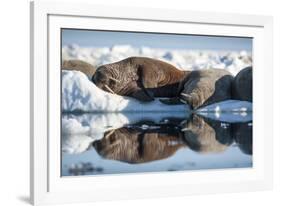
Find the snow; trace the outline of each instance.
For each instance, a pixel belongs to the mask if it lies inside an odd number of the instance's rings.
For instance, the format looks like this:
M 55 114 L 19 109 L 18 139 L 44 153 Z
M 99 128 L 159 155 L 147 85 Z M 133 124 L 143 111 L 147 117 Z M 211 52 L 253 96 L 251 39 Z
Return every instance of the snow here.
M 144 47 L 134 47 L 130 45 L 115 45 L 110 48 L 108 47 L 80 47 L 77 45 L 69 45 L 62 48 L 62 60 L 76 59 L 83 60 L 97 67 L 101 65 L 114 62 L 119 61 L 128 57 L 133 56 L 142 56 L 159 59 L 167 62 L 172 64 L 178 68 L 182 70 L 189 70 L 204 69 L 215 68 L 226 69 L 235 75 L 242 69 L 248 66 L 252 65 L 252 56 L 251 52 L 243 51 L 212 51 L 172 49 L 164 49 Z

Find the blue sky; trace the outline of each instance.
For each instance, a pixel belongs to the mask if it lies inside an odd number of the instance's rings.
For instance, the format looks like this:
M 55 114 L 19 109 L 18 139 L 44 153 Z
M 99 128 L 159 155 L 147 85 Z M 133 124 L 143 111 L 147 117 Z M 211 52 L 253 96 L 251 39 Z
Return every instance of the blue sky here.
M 186 49 L 209 50 L 233 50 L 237 51 L 241 50 L 252 51 L 252 38 L 225 37 L 211 36 L 178 35 L 174 34 L 158 34 L 146 33 L 124 32 L 99 31 L 91 30 L 85 30 L 63 29 L 62 32 L 62 45 L 76 44 L 82 47 L 110 47 L 117 44 L 122 44 L 131 45 L 135 47 L 150 47 L 155 48 L 178 49 Z

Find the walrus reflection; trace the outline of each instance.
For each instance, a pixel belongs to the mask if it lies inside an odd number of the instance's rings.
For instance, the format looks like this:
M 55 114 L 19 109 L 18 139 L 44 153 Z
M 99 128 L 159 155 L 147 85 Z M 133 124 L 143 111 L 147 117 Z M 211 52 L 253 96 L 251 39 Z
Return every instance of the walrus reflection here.
M 92 77 L 93 83 L 98 87 L 108 92 L 113 93 L 124 96 L 129 96 L 144 102 L 149 101 L 153 101 L 155 97 L 176 97 L 179 83 L 185 76 L 188 72 L 182 71 L 178 69 L 172 65 L 162 61 L 150 58 L 144 57 L 129 57 L 129 58 L 113 63 L 100 66 Z
M 250 123 L 229 123 L 208 119 L 194 114 L 191 119 L 186 120 L 175 119 L 175 122 L 167 124 L 163 122 L 158 124 L 151 122 L 141 122 L 118 129 L 106 132 L 103 138 L 94 142 L 93 145 L 96 150 L 103 158 L 131 163 L 143 163 L 168 158 L 181 148 L 188 148 L 198 153 L 204 154 L 217 153 L 222 153 L 235 142 L 236 142 L 242 152 L 246 154 L 252 154 L 252 128 Z
M 94 142 L 93 145 L 98 153 L 104 158 L 109 159 L 116 160 L 129 163 L 143 163 L 167 158 L 174 154 L 177 150 L 186 146 L 180 135 L 179 131 L 172 131 L 168 133 L 162 133 L 161 129 L 151 130 L 144 131 L 139 129 L 133 128 L 128 128 L 124 127 L 111 132 L 106 133 L 104 138 L 100 140 Z
M 221 127 L 220 122 L 212 122 L 194 114 L 192 120 L 188 122 L 184 122 L 182 125 L 182 130 L 184 134 L 184 138 L 189 148 L 194 151 L 202 153 L 217 153 L 225 151 L 229 145 L 233 142 L 233 140 L 230 127 Z
M 236 123 L 232 125 L 234 139 L 241 151 L 245 154 L 252 155 L 252 140 L 253 142 L 252 133 L 252 123 Z

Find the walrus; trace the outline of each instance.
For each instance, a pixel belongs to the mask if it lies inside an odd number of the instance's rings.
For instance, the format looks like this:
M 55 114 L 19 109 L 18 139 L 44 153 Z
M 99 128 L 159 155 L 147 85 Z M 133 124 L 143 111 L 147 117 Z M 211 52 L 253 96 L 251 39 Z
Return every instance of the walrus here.
M 123 60 L 114 63 L 103 65 L 97 68 L 95 73 L 92 78 L 93 83 L 98 87 L 108 92 L 109 92 L 124 96 L 129 96 L 144 102 L 153 101 L 155 97 L 176 97 L 177 93 L 177 89 L 181 80 L 186 76 L 186 72 L 178 69 L 172 65 L 163 61 L 145 57 L 130 57 Z
M 248 101 L 252 102 L 252 68 L 251 66 L 243 69 L 235 76 L 233 83 L 232 89 L 233 99 L 241 100 L 244 101 Z
M 92 65 L 84 61 L 80 60 L 65 60 L 64 62 L 63 60 L 62 69 L 65 70 L 75 70 L 80 71 L 85 74 L 90 78 L 93 76 L 96 70 L 96 68 Z
M 174 103 L 180 100 L 191 106 L 191 108 L 195 110 L 201 107 L 211 104 L 229 99 L 231 99 L 231 88 L 233 80 L 233 76 L 229 71 L 221 69 L 204 69 L 202 70 L 197 70 L 191 71 L 186 74 L 185 78 L 181 81 L 177 90 L 178 95 L 174 98 L 165 100 L 161 100 L 163 103 L 170 104 Z

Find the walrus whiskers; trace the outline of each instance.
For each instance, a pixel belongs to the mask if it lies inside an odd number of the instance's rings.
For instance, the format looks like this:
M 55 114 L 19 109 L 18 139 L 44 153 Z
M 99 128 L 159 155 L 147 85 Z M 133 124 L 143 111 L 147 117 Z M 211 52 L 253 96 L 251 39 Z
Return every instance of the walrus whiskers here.
M 113 94 L 115 94 L 115 93 L 109 86 L 105 85 L 104 86 L 107 90 Z
M 118 80 L 112 77 L 110 77 L 108 78 L 116 82 L 120 83 L 121 81 Z

